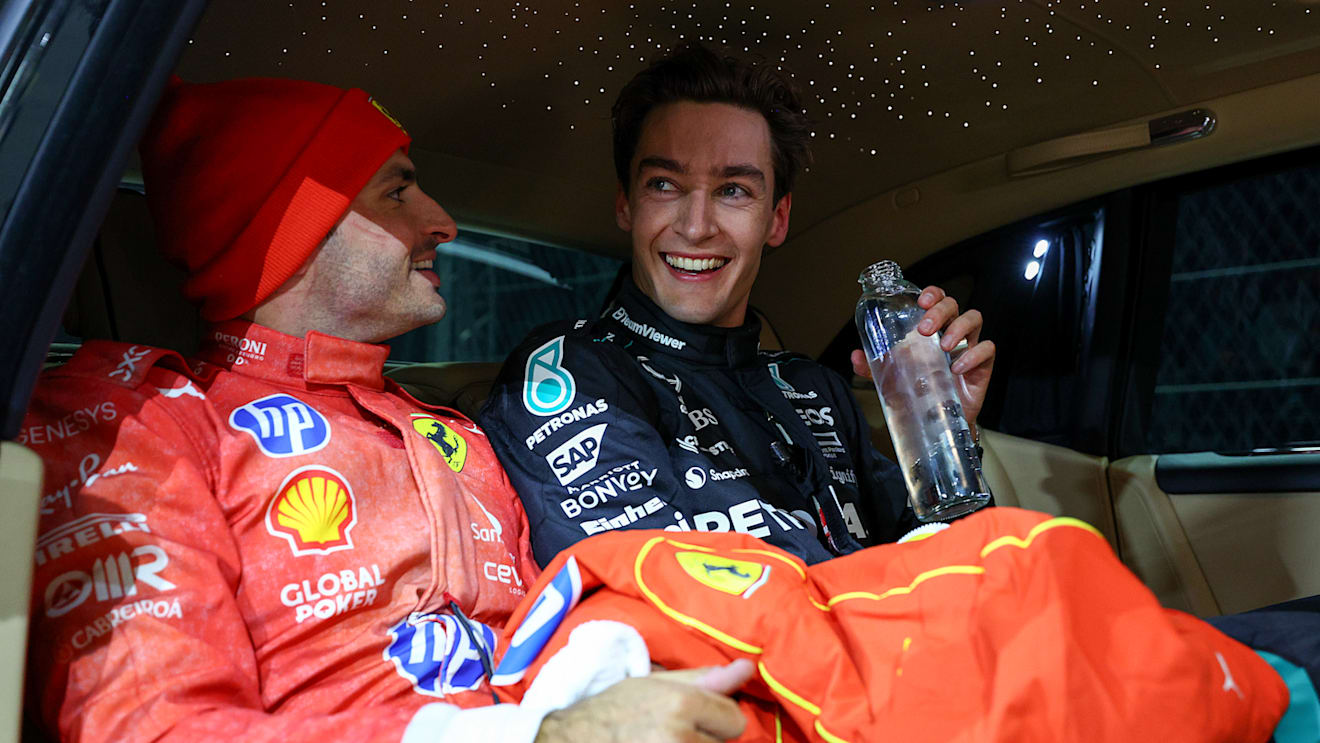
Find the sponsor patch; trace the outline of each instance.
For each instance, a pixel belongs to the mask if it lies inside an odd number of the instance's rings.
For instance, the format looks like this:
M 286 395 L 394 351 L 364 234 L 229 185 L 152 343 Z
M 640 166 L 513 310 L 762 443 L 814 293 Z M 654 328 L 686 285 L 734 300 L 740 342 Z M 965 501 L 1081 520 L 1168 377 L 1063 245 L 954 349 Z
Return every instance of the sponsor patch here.
M 482 647 L 477 646 L 455 617 L 447 615 L 423 614 L 407 618 L 388 630 L 390 641 L 384 652 L 384 660 L 392 663 L 399 674 L 410 682 L 417 693 L 429 696 L 439 697 L 479 688 L 484 678 L 483 648 L 488 658 L 496 654 L 498 638 L 494 630 L 474 620 L 468 622 Z
M 427 414 L 411 413 L 412 424 L 416 432 L 428 440 L 442 456 L 449 467 L 455 472 L 461 472 L 466 462 L 467 448 L 466 440 L 454 430 L 435 417 Z
M 704 468 L 694 466 L 688 469 L 684 475 L 684 481 L 687 486 L 692 489 L 701 489 L 707 482 L 707 474 Z
M 682 513 L 674 515 L 677 523 L 664 527 L 666 531 L 740 532 L 761 538 L 771 536 L 770 524 L 775 524 L 783 532 L 808 529 L 803 524 L 789 514 L 759 499 L 753 498 L 729 506 L 727 510 L 714 510 L 693 514 L 691 524 Z
M 657 495 L 639 505 L 626 504 L 622 513 L 614 517 L 604 517 L 579 523 L 584 532 L 589 535 L 611 530 L 627 527 L 645 517 L 659 511 L 665 506 L 665 502 Z
M 123 514 L 103 513 L 91 513 L 55 528 L 41 535 L 36 541 L 34 559 L 38 567 L 63 556 L 71 554 L 82 548 L 99 542 L 104 539 L 130 532 L 150 533 L 145 515 L 140 513 Z
M 674 555 L 680 567 L 691 577 L 703 585 L 715 590 L 744 598 L 748 598 L 768 580 L 772 567 L 757 562 L 733 559 L 709 553 L 681 551 Z
M 43 515 L 54 514 L 54 505 L 61 504 L 67 509 L 72 507 L 72 494 L 80 489 L 91 485 L 101 478 L 118 476 L 139 470 L 133 462 L 127 462 L 118 466 L 99 471 L 101 460 L 97 453 L 89 453 L 80 462 L 78 476 L 67 484 L 50 493 L 42 495 L 39 512 Z
M 515 683 L 521 679 L 571 609 L 580 601 L 582 592 L 582 581 L 575 557 L 570 556 L 551 581 L 544 586 L 511 638 L 509 647 L 491 679 L 492 685 L 501 686 Z
M 332 553 L 336 551 L 353 549 L 351 531 L 357 520 L 356 503 L 351 487 L 344 477 L 332 469 L 318 465 L 308 465 L 295 470 L 286 477 L 268 506 L 265 522 L 268 532 L 287 541 L 295 556 Z
M 644 470 L 639 469 L 634 471 L 626 471 L 608 476 L 589 487 L 584 488 L 561 502 L 561 508 L 567 517 L 575 518 L 585 510 L 590 510 L 624 493 L 636 491 L 653 485 L 658 469 Z
M 109 372 L 107 376 L 120 379 L 124 382 L 130 382 L 138 373 L 137 364 L 150 354 L 151 349 L 140 349 L 135 344 L 122 353 L 120 362 L 115 369 Z
M 534 450 L 537 444 L 544 442 L 548 437 L 561 428 L 572 423 L 606 412 L 609 407 L 605 399 L 599 399 L 594 402 L 580 406 L 556 416 L 547 421 L 539 427 L 527 438 L 525 443 L 529 450 Z
M 251 361 L 259 362 L 264 361 L 268 347 L 267 343 L 250 338 L 237 336 L 217 331 L 213 333 L 213 341 L 226 350 L 226 363 L 238 366 L 245 364 Z
M 618 307 L 611 316 L 629 330 L 640 337 L 661 345 L 678 350 L 682 350 L 688 342 L 670 336 L 647 324 L 634 321 L 623 307 Z
M 369 569 L 365 566 L 326 572 L 314 580 L 305 580 L 287 584 L 281 589 L 280 598 L 282 605 L 295 609 L 295 621 L 300 624 L 312 618 L 325 620 L 374 603 L 384 582 L 378 565 L 372 564 Z
M 182 611 L 178 599 L 166 600 L 141 599 L 130 603 L 126 603 L 116 607 L 74 633 L 71 638 L 71 644 L 74 649 L 82 650 L 97 639 L 109 633 L 121 624 L 143 616 L 159 619 L 167 619 L 182 618 Z
M 100 422 L 108 422 L 116 419 L 118 412 L 113 402 L 108 401 L 76 410 L 51 423 L 29 426 L 20 429 L 17 441 L 23 445 L 38 445 L 71 439 L 89 430 Z
M 234 409 L 229 416 L 229 425 L 236 430 L 248 433 L 267 456 L 279 458 L 308 454 L 324 448 L 330 440 L 331 430 L 327 419 L 310 405 L 290 395 L 280 393 L 254 400 Z
M 537 416 L 546 417 L 559 414 L 569 407 L 575 395 L 575 380 L 572 374 L 562 366 L 564 336 L 560 336 L 544 344 L 530 354 L 525 365 L 523 403 L 528 411 Z
M 833 430 L 828 431 L 812 431 L 813 435 L 816 439 L 822 453 L 828 458 L 832 459 L 848 453 L 837 431 Z
M 595 468 L 598 462 L 602 438 L 609 424 L 602 423 L 589 427 L 576 435 L 552 451 L 544 458 L 554 471 L 561 485 L 568 485 Z
M 772 379 L 776 386 L 781 390 L 787 392 L 796 392 L 795 388 L 785 380 L 781 376 L 778 362 L 774 362 L 767 365 Z
M 82 570 L 67 571 L 54 579 L 46 586 L 44 593 L 45 615 L 52 618 L 68 614 L 91 598 L 99 602 L 115 600 L 138 595 L 140 584 L 163 592 L 176 588 L 175 584 L 159 575 L 169 564 L 168 554 L 161 547 L 154 545 L 141 545 L 129 552 L 121 552 L 97 558 L 94 562 L 90 574 Z M 134 558 L 146 558 L 135 565 Z

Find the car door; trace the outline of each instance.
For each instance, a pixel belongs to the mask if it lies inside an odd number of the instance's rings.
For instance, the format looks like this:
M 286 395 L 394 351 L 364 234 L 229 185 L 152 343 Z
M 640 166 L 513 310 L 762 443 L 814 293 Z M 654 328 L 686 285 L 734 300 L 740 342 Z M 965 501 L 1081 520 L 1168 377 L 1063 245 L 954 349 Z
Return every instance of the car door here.
M 0 324 L 0 376 L 0 495 L 5 501 L 5 518 L 0 521 L 0 545 L 7 569 L 0 587 L 0 742 L 19 739 L 33 543 L 43 490 L 41 461 L 22 445 L 24 411 L 81 264 L 125 162 L 204 3 L 200 0 L 113 0 L 97 3 L 62 0 L 9 0 L 0 7 L 0 295 L 5 298 L 5 321 Z

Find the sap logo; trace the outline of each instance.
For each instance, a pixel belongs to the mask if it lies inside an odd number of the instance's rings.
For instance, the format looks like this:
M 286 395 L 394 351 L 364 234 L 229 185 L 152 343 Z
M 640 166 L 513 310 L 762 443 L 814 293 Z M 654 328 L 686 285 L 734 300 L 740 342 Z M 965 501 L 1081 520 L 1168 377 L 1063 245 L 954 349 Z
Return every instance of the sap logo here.
M 572 374 L 562 366 L 563 336 L 559 336 L 540 346 L 529 355 L 525 366 L 523 404 L 528 411 L 535 415 L 545 417 L 559 414 L 568 408 L 575 395 L 575 380 Z
M 721 471 L 710 470 L 710 479 L 713 481 L 720 481 L 738 479 L 749 476 L 748 470 L 744 468 L 737 468 L 733 470 Z
M 596 467 L 598 461 L 602 438 L 609 424 L 598 424 L 585 429 L 552 451 L 545 459 L 554 470 L 555 474 L 561 485 L 568 485 Z
M 529 450 L 534 450 L 536 445 L 546 440 L 550 435 L 564 426 L 599 414 L 607 411 L 609 406 L 604 399 L 599 399 L 594 402 L 578 407 L 552 418 L 533 432 L 526 440 L 526 445 Z
M 324 620 L 374 603 L 378 595 L 378 589 L 384 585 L 378 565 L 372 564 L 370 571 L 363 565 L 356 570 L 348 569 L 324 573 L 314 581 L 304 580 L 300 582 L 287 584 L 280 590 L 280 602 L 287 607 L 294 608 L 296 622 L 300 624 L 313 617 Z
M 771 530 L 766 521 L 766 516 L 784 532 L 807 529 L 804 525 L 790 515 L 758 499 L 751 499 L 729 506 L 727 512 L 716 510 L 694 514 L 691 526 L 682 514 L 675 515 L 678 523 L 663 527 L 667 531 L 689 531 L 722 532 L 732 531 L 749 534 L 761 538 L 770 536 Z
M 98 543 L 104 539 L 130 532 L 150 533 L 145 515 L 140 513 L 125 514 L 91 513 L 55 528 L 39 537 L 35 546 L 35 565 L 40 566 L 59 557 L 70 554 L 83 547 Z
M 713 413 L 707 408 L 687 411 L 687 415 L 691 421 L 695 429 L 699 431 L 710 425 L 715 425 L 720 422 Z
M 821 408 L 801 408 L 797 410 L 799 417 L 805 422 L 810 425 L 828 425 L 833 426 L 835 421 L 832 415 L 832 407 L 823 407 Z
M 659 496 L 655 496 L 639 506 L 629 504 L 625 505 L 623 513 L 613 518 L 604 517 L 580 523 L 581 527 L 588 536 L 605 531 L 626 527 L 649 515 L 655 513 L 663 508 L 665 503 Z
M 73 411 L 53 423 L 29 426 L 21 429 L 17 440 L 20 445 L 39 445 L 73 438 L 89 430 L 99 422 L 107 422 L 115 420 L 118 414 L 115 404 L 108 401 Z
M 488 658 L 496 653 L 498 638 L 493 629 L 475 620 L 468 620 L 473 635 L 468 634 L 454 616 L 429 614 L 413 616 L 400 622 L 388 630 L 390 641 L 383 653 L 384 660 L 393 664 L 398 674 L 410 682 L 416 692 L 428 696 L 439 697 L 479 688 L 484 678 L 483 654 Z
M 779 369 L 779 363 L 775 362 L 768 365 L 768 369 L 771 376 L 772 380 L 779 389 L 786 392 L 796 392 L 795 388 L 782 378 Z
M 328 444 L 331 434 L 329 423 L 323 415 L 305 402 L 286 394 L 275 394 L 252 401 L 233 410 L 229 418 L 229 425 L 236 430 L 248 433 L 268 457 L 291 457 L 310 453 L 320 450 Z
M 79 570 L 69 571 L 52 580 L 43 593 L 46 617 L 55 618 L 69 613 L 93 596 L 100 602 L 137 595 L 139 583 L 163 592 L 175 589 L 176 585 L 159 575 L 169 563 L 168 555 L 160 546 L 142 545 L 128 552 L 109 555 L 94 561 L 91 574 Z M 146 556 L 147 561 L 134 566 L 131 559 Z
M 515 586 L 521 591 L 523 584 L 519 573 L 515 567 L 508 564 L 486 561 L 483 566 L 483 573 L 485 578 L 492 582 Z
M 623 493 L 635 491 L 652 486 L 658 470 L 652 469 L 648 471 L 641 470 L 614 475 L 609 477 L 594 487 L 585 489 L 568 499 L 561 501 L 561 508 L 567 517 L 575 518 L 585 510 L 589 510 Z
M 492 677 L 492 685 L 501 686 L 513 684 L 521 680 L 568 613 L 580 601 L 582 593 L 582 581 L 575 557 L 570 556 L 551 581 L 544 586 L 513 634 L 508 649 Z

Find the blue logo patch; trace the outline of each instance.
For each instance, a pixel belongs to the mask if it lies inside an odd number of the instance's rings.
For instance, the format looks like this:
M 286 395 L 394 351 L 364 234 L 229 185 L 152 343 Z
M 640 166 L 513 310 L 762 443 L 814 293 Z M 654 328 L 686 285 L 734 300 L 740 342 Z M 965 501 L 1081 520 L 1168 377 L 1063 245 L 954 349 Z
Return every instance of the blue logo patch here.
M 529 355 L 525 368 L 523 403 L 528 411 L 539 416 L 550 416 L 558 414 L 568 408 L 575 396 L 575 380 L 572 374 L 561 365 L 564 336 L 560 336 L 542 345 Z
M 416 615 L 398 623 L 388 631 L 391 641 L 384 651 L 384 659 L 393 663 L 398 673 L 410 682 L 419 694 L 438 697 L 479 688 L 484 678 L 480 649 L 473 645 L 470 637 L 453 615 Z M 497 637 L 493 629 L 473 620 L 468 620 L 491 657 L 496 653 Z
M 290 457 L 314 452 L 324 448 L 330 439 L 330 427 L 326 418 L 311 406 L 288 394 L 275 394 L 249 402 L 233 410 L 229 418 L 229 425 L 236 430 L 243 431 L 251 435 L 263 452 L 269 457 Z
M 509 685 L 518 682 L 525 674 L 569 612 L 581 600 L 582 586 L 580 573 L 574 557 L 569 557 L 565 564 L 540 594 L 521 622 L 510 641 L 509 647 L 491 679 L 491 684 L 497 686 Z

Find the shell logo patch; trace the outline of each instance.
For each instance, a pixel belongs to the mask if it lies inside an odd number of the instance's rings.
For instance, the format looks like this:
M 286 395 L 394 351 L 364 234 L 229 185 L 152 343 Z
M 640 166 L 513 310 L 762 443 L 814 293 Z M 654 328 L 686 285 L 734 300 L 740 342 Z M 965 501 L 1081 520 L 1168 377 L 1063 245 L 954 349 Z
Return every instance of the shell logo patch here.
M 707 587 L 744 598 L 748 598 L 768 580 L 771 570 L 770 566 L 757 562 L 733 559 L 709 553 L 686 551 L 675 552 L 675 558 L 680 566 L 691 577 Z
M 440 453 L 450 468 L 455 472 L 461 472 L 466 462 L 467 448 L 466 441 L 453 429 L 446 426 L 438 419 L 432 416 L 423 414 L 411 414 L 414 430 L 429 441 Z
M 391 114 L 387 109 L 374 98 L 369 97 L 368 102 L 375 108 L 406 135 L 407 132 L 398 119 Z
M 336 471 L 319 465 L 309 465 L 297 469 L 288 475 L 277 491 L 268 508 L 266 516 L 266 528 L 271 535 L 286 539 L 295 556 L 332 553 L 336 551 L 353 549 L 351 531 L 357 520 L 355 497 L 346 479 Z

